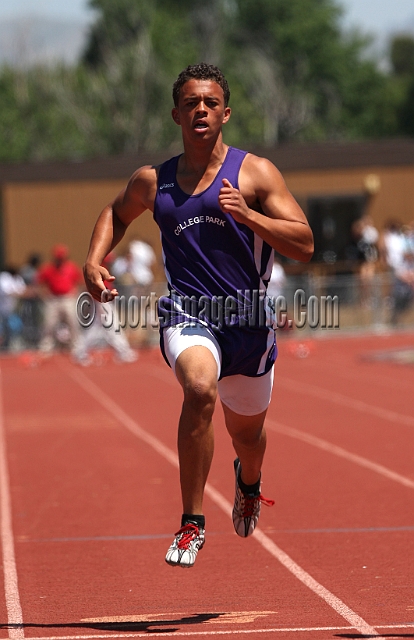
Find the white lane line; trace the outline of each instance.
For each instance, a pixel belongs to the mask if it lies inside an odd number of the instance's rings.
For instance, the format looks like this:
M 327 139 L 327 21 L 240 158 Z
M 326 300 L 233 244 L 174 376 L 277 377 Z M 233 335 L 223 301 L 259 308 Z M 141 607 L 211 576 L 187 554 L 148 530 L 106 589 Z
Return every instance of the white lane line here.
M 3 561 L 4 583 L 5 598 L 8 618 L 9 632 L 9 638 L 13 640 L 19 640 L 25 637 L 23 627 L 18 626 L 23 624 L 23 619 L 18 586 L 18 580 L 15 556 L 14 543 L 12 525 L 12 518 L 9 477 L 6 446 L 6 441 L 4 425 L 3 401 L 1 371 L 0 372 L 0 506 L 1 528 L 1 540 Z
M 267 536 L 260 530 L 256 530 L 254 539 L 298 579 L 323 600 L 349 623 L 362 634 L 380 637 L 375 629 L 348 607 L 338 598 L 315 580 L 303 569 L 298 565 Z M 124 412 L 118 404 L 103 393 L 101 389 L 84 374 L 73 367 L 74 366 L 60 364 L 74 380 L 120 422 L 124 424 L 132 433 L 151 446 L 166 459 L 176 467 L 178 467 L 178 456 L 155 437 L 149 434 Z M 207 483 L 205 492 L 231 519 L 232 505 L 213 487 Z
M 359 465 L 410 488 L 414 488 L 414 481 L 377 463 L 332 444 L 320 438 L 316 437 L 273 420 L 267 417 L 266 420 L 266 427 L 270 429 L 300 440 L 324 450 L 330 453 L 341 457 L 349 461 Z M 159 370 L 155 367 L 151 365 L 151 374 L 161 379 L 167 383 L 174 384 L 175 379 L 166 372 Z
M 355 454 L 329 442 L 300 430 L 293 428 L 271 419 L 266 419 L 266 427 L 271 430 L 302 441 L 325 451 L 343 458 L 360 466 L 366 468 L 407 487 L 414 489 L 414 481 L 381 465 L 359 455 Z
M 226 635 L 276 633 L 286 633 L 342 631 L 351 631 L 356 629 L 352 626 L 328 626 L 324 627 L 304 627 L 247 629 L 212 630 L 183 632 L 181 631 L 160 631 L 159 633 L 152 631 L 129 633 L 118 633 L 114 632 L 106 634 L 72 635 L 62 636 L 50 636 L 27 638 L 26 640 L 95 640 L 110 638 L 123 638 L 156 637 L 197 636 Z M 398 624 L 394 625 L 376 625 L 377 628 L 386 631 L 390 630 L 409 629 L 414 629 L 414 624 Z M 391 638 L 394 636 L 387 633 L 387 638 Z M 396 635 L 395 637 L 401 637 Z
M 363 401 L 351 398 L 342 394 L 316 386 L 312 384 L 300 382 L 281 376 L 277 380 L 277 387 L 283 387 L 291 391 L 301 394 L 305 393 L 314 397 L 327 401 L 378 417 L 385 420 L 395 423 L 403 424 L 409 426 L 414 426 L 414 417 L 396 412 L 372 405 Z

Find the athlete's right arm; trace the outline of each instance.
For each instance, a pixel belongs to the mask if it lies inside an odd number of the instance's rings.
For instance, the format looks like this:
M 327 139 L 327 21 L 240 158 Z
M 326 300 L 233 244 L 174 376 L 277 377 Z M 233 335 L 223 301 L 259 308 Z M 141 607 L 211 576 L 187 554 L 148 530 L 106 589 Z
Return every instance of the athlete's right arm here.
M 137 170 L 130 179 L 127 185 L 117 196 L 114 200 L 103 209 L 95 225 L 91 239 L 88 254 L 83 269 L 85 281 L 88 290 L 96 300 L 101 301 L 102 292 L 106 289 L 104 280 L 111 282 L 115 279 L 102 264 L 103 260 L 120 241 L 124 235 L 127 228 L 135 218 L 139 216 L 147 209 L 153 210 L 157 184 L 157 175 L 155 167 L 145 166 Z M 109 300 L 119 294 L 115 289 L 111 289 Z

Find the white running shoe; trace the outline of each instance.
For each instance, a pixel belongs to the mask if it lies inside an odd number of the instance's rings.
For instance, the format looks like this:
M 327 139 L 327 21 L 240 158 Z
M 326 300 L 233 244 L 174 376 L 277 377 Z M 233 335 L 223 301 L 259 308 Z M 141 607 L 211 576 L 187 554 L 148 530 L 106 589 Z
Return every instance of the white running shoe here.
M 232 516 L 235 532 L 241 537 L 248 537 L 253 533 L 257 525 L 260 514 L 261 504 L 268 506 L 273 506 L 275 501 L 264 498 L 260 492 L 253 494 L 244 494 L 240 487 L 238 481 L 240 475 L 241 467 L 238 457 L 234 462 L 234 467 L 236 479 L 235 488 L 235 496 Z
M 178 530 L 175 534 L 175 538 L 168 550 L 165 559 L 168 564 L 172 566 L 179 566 L 185 568 L 189 568 L 194 565 L 198 551 L 203 547 L 205 540 L 205 530 L 192 523 L 187 523 Z

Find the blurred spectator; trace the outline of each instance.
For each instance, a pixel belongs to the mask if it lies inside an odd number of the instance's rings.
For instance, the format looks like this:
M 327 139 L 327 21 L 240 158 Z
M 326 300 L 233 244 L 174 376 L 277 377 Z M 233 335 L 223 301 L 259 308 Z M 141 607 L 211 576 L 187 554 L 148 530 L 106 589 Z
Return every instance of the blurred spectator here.
M 74 346 L 72 353 L 75 362 L 84 366 L 88 366 L 94 363 L 92 355 L 94 350 L 101 346 L 108 345 L 113 349 L 117 356 L 118 362 L 131 363 L 137 360 L 137 354 L 130 346 L 124 331 L 118 331 L 116 330 L 120 325 L 115 301 L 102 304 L 95 301 L 95 313 L 93 323 L 88 327 L 80 329 L 79 335 Z M 112 275 L 112 265 L 116 255 L 112 252 L 105 259 L 103 264 Z M 104 326 L 102 320 L 103 316 L 109 326 Z M 111 288 L 113 283 L 106 282 L 107 288 Z M 108 323 L 111 318 L 112 322 Z
M 52 260 L 39 269 L 37 281 L 43 287 L 45 306 L 43 333 L 39 348 L 46 353 L 51 352 L 57 344 L 65 344 L 72 347 L 79 333 L 79 325 L 76 314 L 76 299 L 79 286 L 83 281 L 83 276 L 79 267 L 69 259 L 69 251 L 65 245 L 59 244 L 52 249 Z
M 25 345 L 29 347 L 36 348 L 40 342 L 42 329 L 43 315 L 43 302 L 41 298 L 38 282 L 37 283 L 38 272 L 41 262 L 41 255 L 34 253 L 29 255 L 26 262 L 21 268 L 19 273 L 23 279 L 26 286 L 25 291 L 20 300 L 19 307 L 19 314 L 23 323 L 22 332 L 22 338 Z
M 391 289 L 390 293 L 391 303 L 391 315 L 390 320 L 391 324 L 397 324 L 401 315 L 408 310 L 414 301 L 414 245 L 412 233 L 412 225 L 410 225 L 404 230 L 401 223 L 396 220 L 388 220 L 384 226 L 384 229 L 380 239 L 380 254 L 382 262 L 391 274 Z
M 23 279 L 14 267 L 10 266 L 4 269 L 0 274 L 0 349 L 4 350 L 16 348 L 22 331 L 22 322 L 17 312 L 17 307 L 20 297 L 24 292 L 26 287 Z
M 113 261 L 112 268 L 112 272 L 117 279 L 117 283 L 122 287 L 127 288 L 130 294 L 139 295 L 147 295 L 149 291 L 154 278 L 153 269 L 156 258 L 155 253 L 150 244 L 138 239 L 131 241 L 124 256 L 119 256 Z
M 379 233 L 373 223 L 372 217 L 366 213 L 361 219 L 361 227 L 360 250 L 364 253 L 366 261 L 375 261 L 378 257 L 378 249 Z
M 95 307 L 95 314 L 94 319 L 91 325 L 85 328 L 81 328 L 79 334 L 72 350 L 72 356 L 75 362 L 83 366 L 88 366 L 94 363 L 93 352 L 100 348 L 107 346 L 111 347 L 114 351 L 119 362 L 124 363 L 130 363 L 135 362 L 138 358 L 137 352 L 130 347 L 128 340 L 124 331 L 118 331 L 115 329 L 119 326 L 116 310 L 115 302 L 101 303 L 94 301 Z M 106 322 L 110 322 L 109 326 L 104 326 L 102 319 Z
M 37 288 L 37 276 L 39 268 L 41 264 L 41 258 L 40 254 L 36 253 L 32 253 L 27 257 L 27 261 L 23 264 L 19 271 L 19 274 L 23 279 L 27 287 L 33 286 Z
M 395 220 L 390 220 L 385 223 L 384 228 L 379 241 L 379 246 L 380 256 L 383 263 L 388 269 L 394 272 L 399 269 L 402 263 L 405 250 L 406 242 L 402 233 L 402 227 L 401 223 Z
M 378 247 L 379 239 L 379 233 L 373 223 L 371 216 L 366 214 L 355 221 L 352 227 L 352 233 L 356 249 L 356 257 L 359 262 L 359 269 L 360 287 L 361 303 L 364 307 L 376 310 L 380 300 L 376 285 L 376 278 L 375 278 L 379 256 L 379 251 Z
M 129 246 L 129 251 L 131 258 L 131 273 L 136 284 L 148 293 L 154 278 L 153 270 L 156 259 L 155 252 L 149 243 L 139 239 L 134 239 Z
M 150 345 L 157 334 L 150 328 L 156 324 L 157 320 L 154 316 L 156 311 L 145 304 L 151 293 L 151 286 L 154 280 L 154 276 L 153 269 L 155 264 L 156 258 L 155 252 L 149 243 L 139 239 L 135 239 L 129 243 L 127 254 L 121 257 L 116 258 L 113 264 L 111 273 L 116 277 L 116 281 L 115 285 L 121 295 L 125 295 L 127 299 L 132 295 L 136 296 L 140 300 L 141 320 L 133 335 L 130 332 L 130 340 L 133 337 L 135 344 L 140 347 Z
M 409 252 L 414 253 L 414 221 L 413 219 L 405 228 L 405 233 L 406 245 Z
M 351 227 L 352 241 L 351 245 L 347 249 L 347 258 L 360 261 L 361 267 L 361 271 L 369 273 L 374 271 L 373 265 L 375 264 L 379 256 L 378 246 L 379 238 L 379 233 L 373 224 L 372 218 L 367 214 L 355 220 Z
M 128 299 L 131 295 L 135 294 L 135 281 L 132 272 L 132 257 L 128 247 L 124 255 L 117 256 L 113 261 L 111 267 L 111 275 L 115 276 L 116 280 L 112 285 L 117 289 L 120 296 L 124 296 Z
M 391 324 L 397 324 L 401 314 L 408 310 L 412 305 L 414 301 L 414 252 L 407 247 L 407 251 L 403 254 L 403 259 L 399 267 L 395 270 L 392 288 L 392 305 Z

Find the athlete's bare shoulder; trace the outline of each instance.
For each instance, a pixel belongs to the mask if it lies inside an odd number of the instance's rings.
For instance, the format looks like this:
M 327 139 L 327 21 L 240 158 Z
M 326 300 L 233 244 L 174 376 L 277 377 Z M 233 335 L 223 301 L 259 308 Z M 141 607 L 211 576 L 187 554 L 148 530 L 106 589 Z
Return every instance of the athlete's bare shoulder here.
M 114 211 L 120 220 L 128 225 L 134 219 L 148 209 L 152 211 L 154 207 L 157 185 L 158 166 L 145 165 L 136 170 L 130 178 L 127 185 L 118 195 L 115 199 L 112 205 Z
M 272 162 L 266 158 L 255 155 L 249 152 L 245 157 L 241 166 L 239 177 L 239 184 L 241 192 L 246 199 L 251 201 L 256 198 L 261 199 L 270 193 L 286 189 L 284 180 L 280 172 Z
M 261 185 L 264 186 L 269 181 L 274 182 L 274 180 L 283 182 L 282 174 L 272 162 L 266 158 L 255 155 L 251 153 L 248 153 L 243 162 L 241 169 L 242 172 L 248 174 L 257 186 Z
M 142 199 L 147 208 L 152 210 L 155 199 L 157 184 L 157 180 L 159 167 L 152 165 L 145 165 L 136 170 L 132 175 L 127 186 L 127 192 L 130 191 L 132 196 L 138 197 Z

